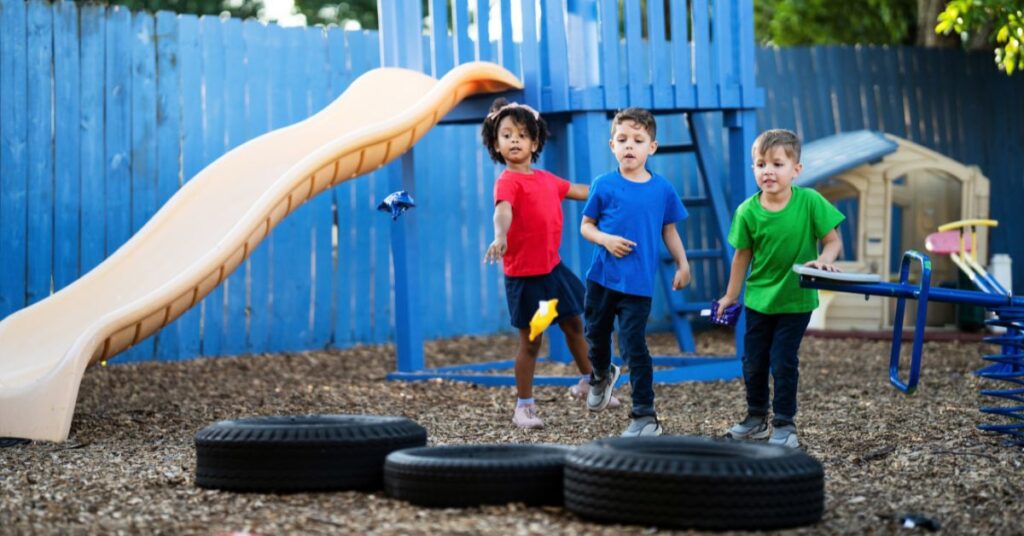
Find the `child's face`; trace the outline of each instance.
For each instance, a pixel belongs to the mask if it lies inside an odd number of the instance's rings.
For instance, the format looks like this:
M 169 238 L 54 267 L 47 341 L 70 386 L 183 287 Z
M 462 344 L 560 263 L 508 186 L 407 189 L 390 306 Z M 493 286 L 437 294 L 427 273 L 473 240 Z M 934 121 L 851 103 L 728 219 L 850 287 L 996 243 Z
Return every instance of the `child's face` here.
M 496 149 L 504 159 L 507 165 L 529 165 L 532 161 L 532 156 L 537 148 L 537 143 L 530 136 L 525 126 L 518 123 L 510 116 L 506 116 L 500 122 L 497 129 Z
M 626 174 L 644 169 L 647 160 L 657 149 L 657 142 L 653 140 L 647 130 L 633 121 L 625 120 L 615 126 L 609 145 L 620 167 L 620 171 Z
M 802 169 L 802 164 L 794 162 L 786 152 L 784 147 L 777 146 L 768 150 L 766 154 L 755 155 L 753 168 L 757 185 L 762 192 L 772 195 L 788 191 L 794 179 L 798 176 Z

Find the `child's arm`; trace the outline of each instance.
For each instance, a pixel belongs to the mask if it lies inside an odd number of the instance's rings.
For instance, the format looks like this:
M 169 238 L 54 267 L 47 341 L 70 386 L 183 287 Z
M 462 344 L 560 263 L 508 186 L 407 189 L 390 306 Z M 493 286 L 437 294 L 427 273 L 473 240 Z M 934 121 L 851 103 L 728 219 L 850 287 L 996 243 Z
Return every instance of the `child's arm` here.
M 719 311 L 723 311 L 729 306 L 737 302 L 742 289 L 752 256 L 752 250 L 748 248 L 736 249 L 734 254 L 726 294 L 718 300 L 719 306 Z
M 833 264 L 838 257 L 842 250 L 842 243 L 837 229 L 833 229 L 822 238 L 822 251 L 816 260 L 806 262 L 805 265 L 814 268 L 831 272 L 839 272 L 840 270 Z
M 683 244 L 682 243 L 675 223 L 671 223 L 663 226 L 662 235 L 663 240 L 674 260 L 677 268 L 673 280 L 672 286 L 673 290 L 679 290 L 686 287 L 690 283 L 691 275 L 690 269 Z
M 585 184 L 572 183 L 566 195 L 566 198 L 575 200 L 586 201 L 589 195 L 589 186 Z
M 512 205 L 507 201 L 501 201 L 496 205 L 493 217 L 495 238 L 488 248 L 484 261 L 492 264 L 500 261 L 507 250 L 507 233 L 512 222 Z
M 597 220 L 584 215 L 582 220 L 580 229 L 581 235 L 589 241 L 604 248 L 617 258 L 621 258 L 629 254 L 636 245 L 636 243 L 621 237 L 602 232 L 596 226 Z

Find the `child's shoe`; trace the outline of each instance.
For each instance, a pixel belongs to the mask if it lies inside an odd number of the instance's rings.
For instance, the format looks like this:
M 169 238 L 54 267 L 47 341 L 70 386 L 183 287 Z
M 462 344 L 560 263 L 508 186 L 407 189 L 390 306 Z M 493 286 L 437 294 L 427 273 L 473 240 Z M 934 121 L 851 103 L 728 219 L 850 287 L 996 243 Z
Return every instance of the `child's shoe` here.
M 590 391 L 590 386 L 589 381 L 586 377 L 582 377 L 577 384 L 570 387 L 570 394 L 576 399 L 581 401 L 586 399 Z M 619 399 L 613 395 L 612 395 L 607 406 L 609 408 L 617 408 L 621 406 Z
M 513 422 L 516 426 L 526 429 L 541 428 L 545 425 L 539 417 L 537 413 L 536 405 L 532 404 L 524 404 L 526 405 L 517 406 L 514 413 Z
M 783 446 L 793 448 L 799 447 L 798 437 L 795 425 L 791 423 L 781 424 L 783 423 L 773 423 L 773 431 L 768 442 L 770 444 Z
M 738 440 L 762 440 L 768 438 L 770 433 L 767 416 L 754 416 L 748 414 L 746 418 L 741 422 L 733 426 L 726 432 L 725 437 Z
M 603 378 L 598 378 L 591 372 L 590 388 L 587 397 L 587 406 L 590 411 L 600 411 L 606 408 L 609 404 L 612 397 L 612 391 L 620 375 L 621 369 L 617 365 L 612 364 L 607 374 Z
M 623 437 L 637 437 L 658 436 L 662 435 L 663 430 L 656 416 L 631 416 L 631 421 L 628 427 L 621 435 Z

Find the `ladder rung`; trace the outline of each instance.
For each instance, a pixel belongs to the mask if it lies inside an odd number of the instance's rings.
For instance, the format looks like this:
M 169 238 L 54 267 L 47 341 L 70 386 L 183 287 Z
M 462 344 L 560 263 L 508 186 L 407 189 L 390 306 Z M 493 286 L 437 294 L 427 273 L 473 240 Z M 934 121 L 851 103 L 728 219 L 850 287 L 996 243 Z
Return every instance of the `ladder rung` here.
M 722 250 L 718 249 L 698 249 L 696 250 L 687 250 L 686 255 L 688 260 L 718 259 L 722 258 L 723 254 Z M 662 256 L 662 262 L 665 264 L 671 264 L 675 262 L 669 253 Z
M 681 197 L 681 201 L 686 208 L 705 206 L 709 206 L 710 202 L 708 197 L 699 196 L 697 197 Z
M 685 153 L 694 152 L 696 148 L 695 144 L 667 144 L 663 145 L 659 144 L 657 150 L 658 154 L 668 154 Z

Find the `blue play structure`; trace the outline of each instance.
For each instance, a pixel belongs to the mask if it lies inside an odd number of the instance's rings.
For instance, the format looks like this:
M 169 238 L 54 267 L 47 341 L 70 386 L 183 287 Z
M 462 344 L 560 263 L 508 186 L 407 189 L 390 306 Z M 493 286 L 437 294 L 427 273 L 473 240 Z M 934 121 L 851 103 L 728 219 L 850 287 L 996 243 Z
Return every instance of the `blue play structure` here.
M 897 299 L 890 359 L 890 382 L 903 393 L 912 394 L 916 391 L 920 377 L 922 344 L 929 301 L 982 306 L 993 315 L 988 324 L 1005 328 L 1005 334 L 989 337 L 984 341 L 1002 346 L 1000 352 L 983 358 L 993 364 L 978 371 L 980 377 L 1012 383 L 1011 389 L 982 389 L 981 394 L 1008 401 L 1017 405 L 982 407 L 980 412 L 1010 418 L 1010 423 L 986 423 L 977 425 L 979 429 L 1009 435 L 1008 444 L 1024 446 L 1024 297 L 1012 296 L 986 271 L 968 260 L 965 264 L 973 274 L 971 278 L 979 290 L 963 290 L 931 287 L 931 261 L 927 255 L 911 250 L 904 254 L 901 262 L 898 283 L 865 280 L 865 274 L 831 273 L 799 267 L 793 267 L 801 276 L 801 286 L 849 293 L 889 297 Z M 907 380 L 903 381 L 899 374 L 905 308 L 907 300 L 917 300 L 917 314 Z M 959 224 L 962 236 L 964 226 L 972 226 L 970 220 L 943 226 L 942 231 Z M 910 281 L 912 264 L 919 266 L 916 284 Z
M 542 113 L 553 131 L 541 166 L 579 182 L 596 176 L 611 166 L 608 148 L 609 120 L 616 110 L 635 105 L 653 110 L 659 121 L 659 154 L 692 153 L 701 178 L 702 196 L 682 198 L 686 207 L 706 207 L 713 214 L 707 235 L 717 238 L 713 247 L 688 246 L 690 262 L 713 260 L 727 266 L 733 254 L 726 240 L 731 210 L 752 193 L 749 149 L 755 136 L 755 110 L 763 104 L 763 93 L 754 83 L 753 5 L 750 0 L 671 2 L 647 0 L 645 13 L 639 0 L 627 0 L 621 7 L 617 0 L 547 0 L 521 3 L 518 9 L 510 2 L 477 2 L 479 18 L 476 58 L 468 33 L 466 4 L 456 1 L 453 21 L 448 21 L 447 0 L 431 0 L 430 19 L 432 28 L 452 28 L 452 37 L 434 31 L 426 44 L 420 32 L 420 4 L 383 0 L 379 3 L 384 64 L 422 70 L 426 61 L 438 72 L 445 72 L 453 65 L 452 45 L 458 62 L 474 59 L 492 59 L 520 76 L 526 89 L 506 95 L 509 100 L 528 104 Z M 416 256 L 416 215 L 415 210 L 400 218 L 392 233 L 396 306 L 397 369 L 388 379 L 409 381 L 442 378 L 492 385 L 513 385 L 513 375 L 481 373 L 512 368 L 512 360 L 429 369 L 424 369 L 418 313 L 420 299 L 412 266 Z M 734 356 L 654 357 L 656 383 L 740 377 L 740 361 Z M 672 309 L 672 321 L 681 351 L 695 350 L 689 318 L 710 306 L 710 302 L 688 300 L 682 292 L 672 292 L 670 275 L 661 278 Z M 493 96 L 469 100 L 451 113 L 443 123 L 480 123 Z M 390 173 L 392 189 L 415 193 L 412 165 L 414 148 Z M 560 331 L 548 328 L 552 362 L 570 362 Z M 578 377 L 537 376 L 535 385 L 570 385 Z M 563 249 L 591 250 L 579 235 L 564 238 Z M 502 29 L 497 50 L 491 50 L 489 32 L 494 26 Z M 674 130 L 685 133 L 679 143 L 660 135 Z M 742 353 L 742 336 L 736 336 L 737 352 Z M 571 207 L 565 220 L 578 219 Z

